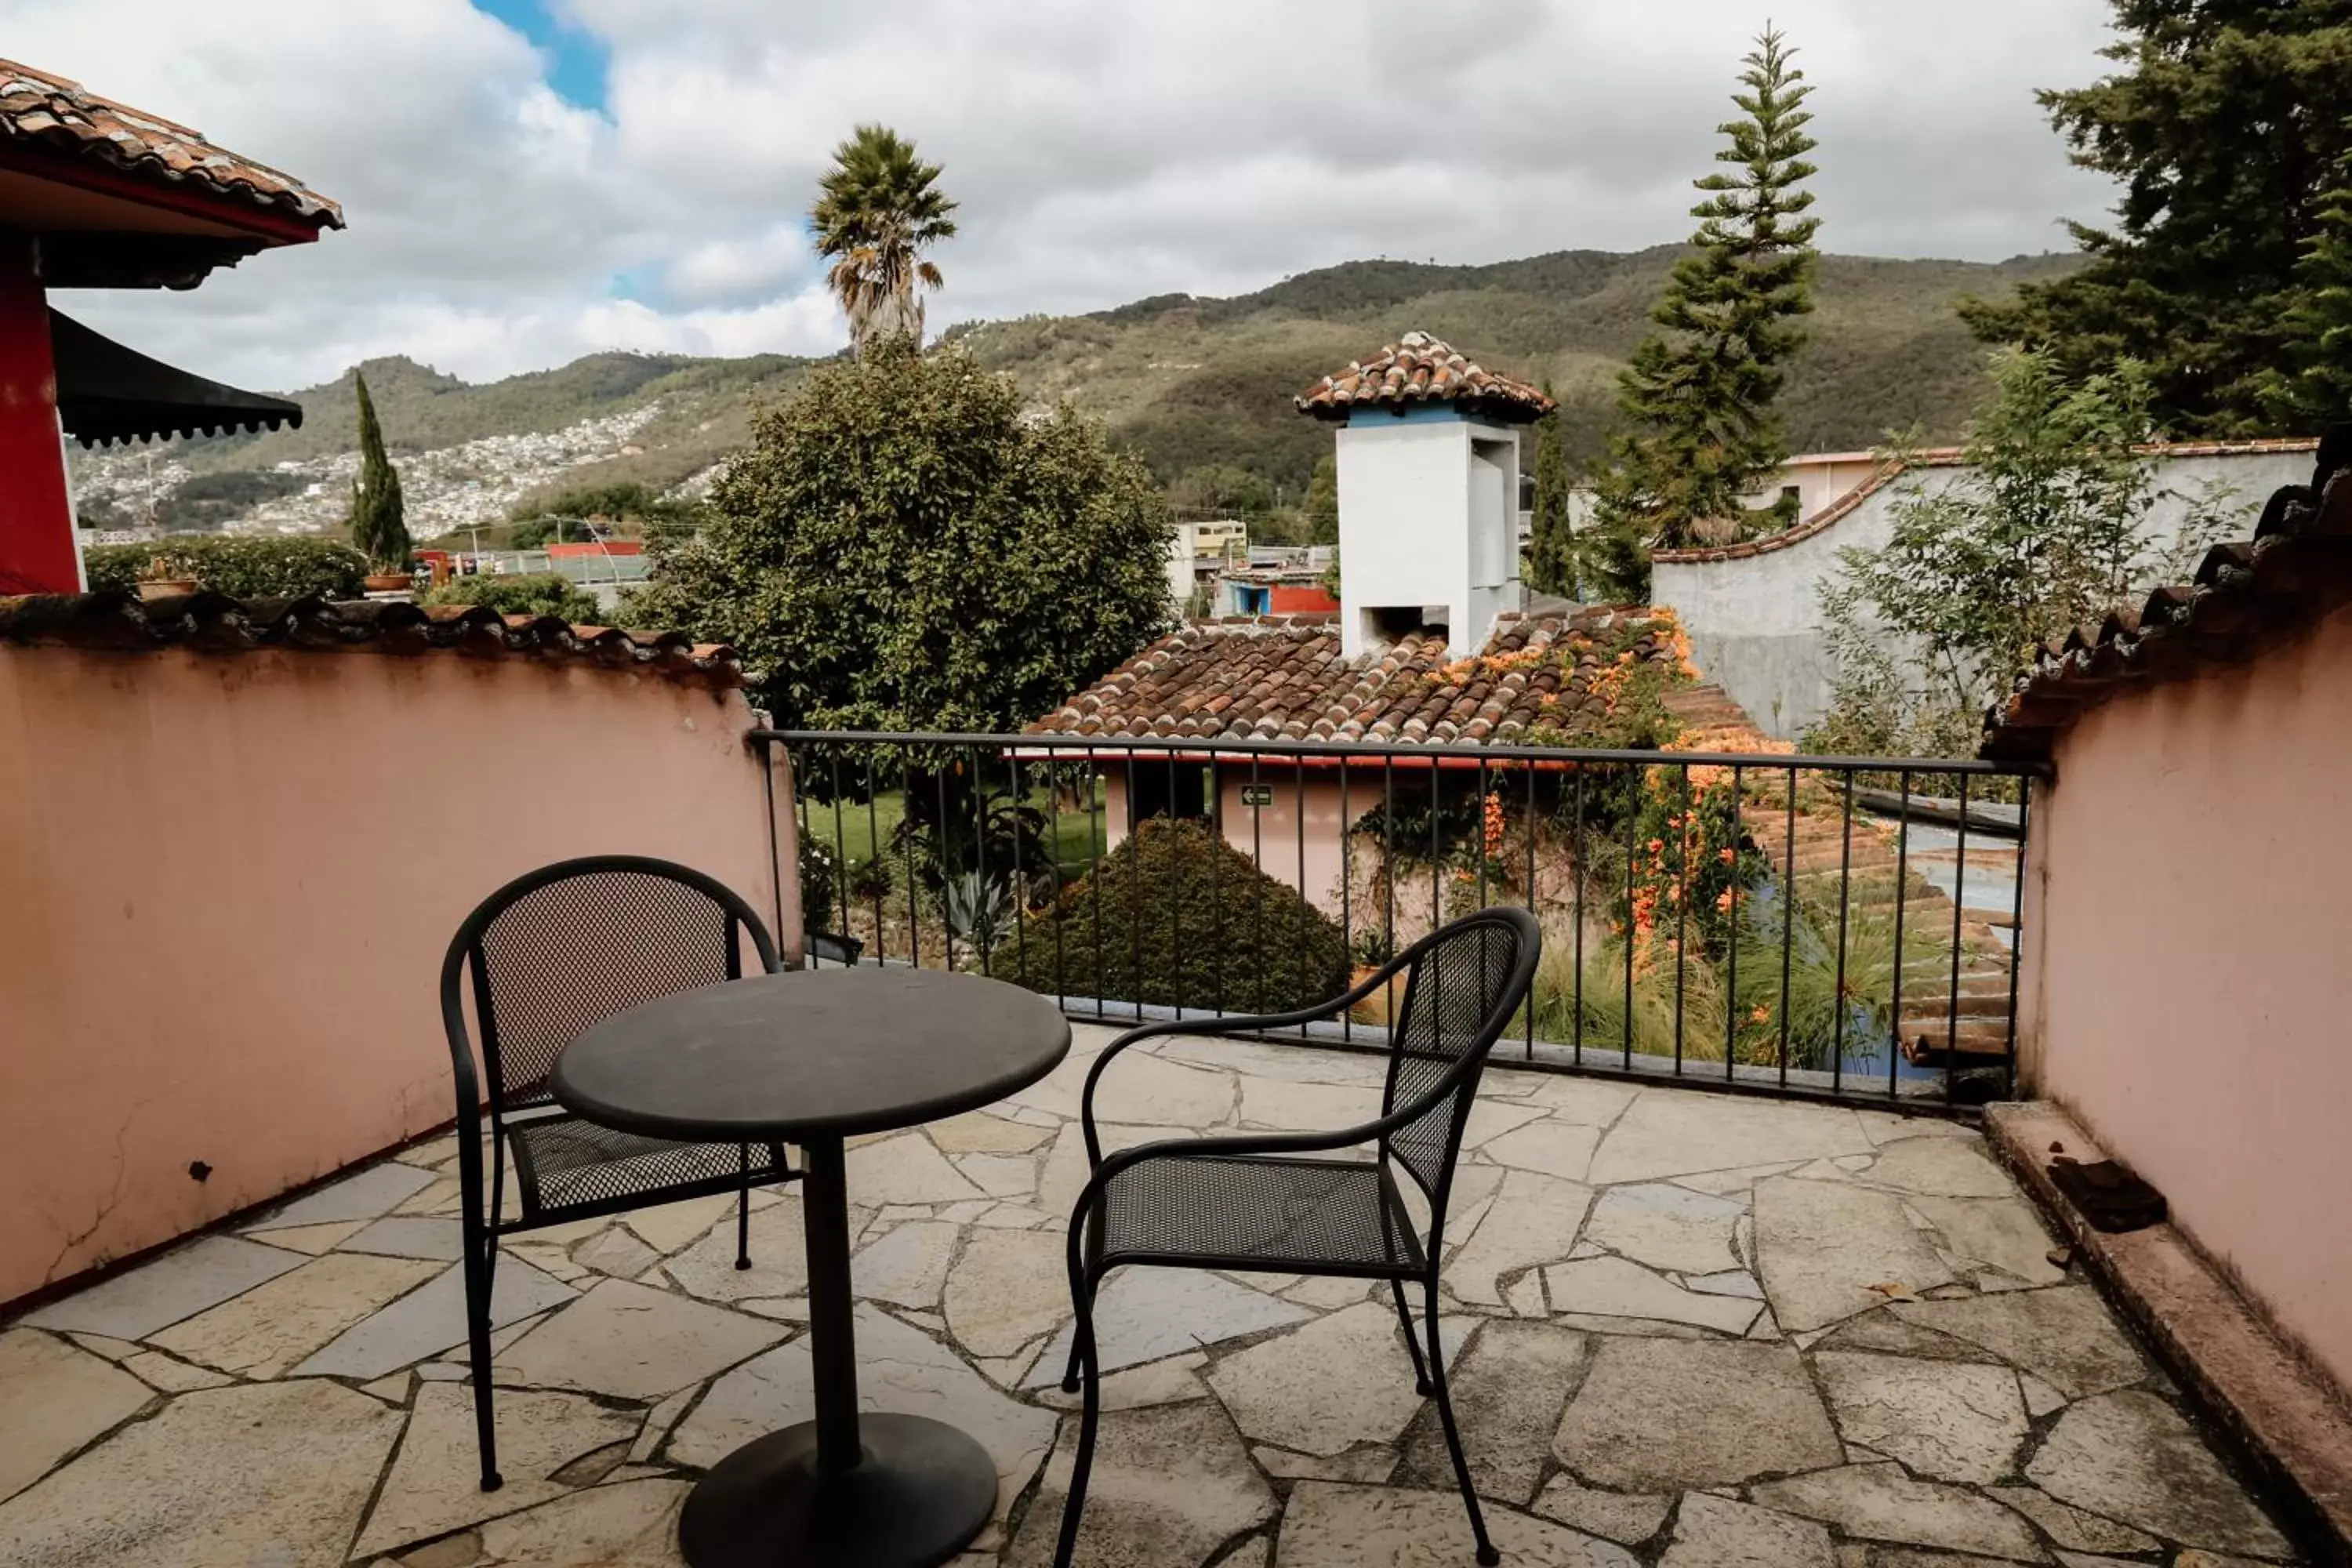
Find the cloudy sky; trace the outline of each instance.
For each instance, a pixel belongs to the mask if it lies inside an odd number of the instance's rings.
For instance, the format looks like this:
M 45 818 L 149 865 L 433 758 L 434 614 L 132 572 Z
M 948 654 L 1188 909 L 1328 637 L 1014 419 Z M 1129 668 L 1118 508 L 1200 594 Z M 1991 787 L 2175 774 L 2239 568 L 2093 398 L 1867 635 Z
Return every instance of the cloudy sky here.
M 1569 247 L 1628 249 L 1686 236 L 1690 178 L 1706 171 L 1738 61 L 1765 9 L 1724 0 L 0 0 L 0 48 L 293 173 L 344 205 L 349 231 L 250 260 L 191 295 L 61 294 L 63 308 L 174 363 L 259 388 L 309 384 L 364 356 L 402 353 L 473 380 L 551 365 L 603 348 L 719 353 L 829 351 L 845 340 L 801 226 L 822 163 L 854 122 L 878 119 L 914 137 L 963 205 L 930 321 L 1101 308 L 1152 292 L 1237 293 L 1314 267 L 1370 256 L 1480 263 Z M 1771 9 L 1814 84 L 1822 245 L 1840 252 L 1992 259 L 2064 246 L 2058 216 L 2096 216 L 2111 198 L 2101 182 L 2070 167 L 2031 93 L 2100 75 L 2106 0 L 1778 0 Z

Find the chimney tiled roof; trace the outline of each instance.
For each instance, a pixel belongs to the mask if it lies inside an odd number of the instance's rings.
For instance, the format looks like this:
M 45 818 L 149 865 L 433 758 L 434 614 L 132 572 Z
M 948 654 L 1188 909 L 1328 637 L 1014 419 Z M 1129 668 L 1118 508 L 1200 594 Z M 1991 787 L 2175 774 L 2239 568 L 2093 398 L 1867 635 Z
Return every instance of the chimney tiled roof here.
M 110 591 L 81 595 L 0 597 L 0 643 L 64 646 L 89 650 L 146 652 L 174 647 L 199 652 L 230 654 L 263 647 L 404 654 L 441 651 L 486 658 L 528 658 L 646 673 L 716 689 L 740 687 L 744 679 L 740 658 L 726 645 L 697 645 L 678 632 L 632 631 L 567 623 L 554 616 L 504 616 L 482 606 L 422 606 L 404 601 L 331 602 L 316 597 L 242 599 L 207 591 L 143 601 L 131 594 Z
M 1594 688 L 1611 647 L 1622 643 L 1629 662 L 1682 666 L 1687 650 L 1670 612 L 1591 606 L 1563 615 L 1502 616 L 1475 659 L 1448 662 L 1445 633 L 1423 627 L 1380 652 L 1351 661 L 1343 655 L 1340 630 L 1330 617 L 1195 625 L 1163 638 L 1026 730 L 1026 733 L 1118 739 L 1153 737 L 1236 741 L 1363 741 L 1399 743 L 1511 743 L 1534 725 L 1572 731 L 1585 707 L 1603 701 Z
M 1532 385 L 1487 371 L 1441 340 L 1412 331 L 1374 356 L 1326 377 L 1294 399 L 1300 411 L 1326 419 L 1343 419 L 1359 408 L 1381 408 L 1396 413 L 1415 405 L 1442 405 L 1512 422 L 1529 422 L 1553 411 L 1556 403 Z
M 2204 668 L 2243 661 L 2287 639 L 2319 616 L 2352 600 L 2352 425 L 2336 426 L 2320 444 L 2312 484 L 2284 487 L 2271 496 L 2252 538 L 2210 548 L 2190 584 L 2158 587 L 2138 608 L 2122 608 L 2046 643 L 2004 698 L 1986 714 L 1981 755 L 2002 760 L 2047 760 L 2058 738 L 2082 713 L 2141 682 L 2189 675 Z
M 201 132 L 89 92 L 69 79 L 0 58 L 0 145 L 19 141 L 103 163 L 141 181 L 163 186 L 195 186 L 204 194 L 280 210 L 321 226 L 344 227 L 341 206 L 287 174 L 210 143 Z

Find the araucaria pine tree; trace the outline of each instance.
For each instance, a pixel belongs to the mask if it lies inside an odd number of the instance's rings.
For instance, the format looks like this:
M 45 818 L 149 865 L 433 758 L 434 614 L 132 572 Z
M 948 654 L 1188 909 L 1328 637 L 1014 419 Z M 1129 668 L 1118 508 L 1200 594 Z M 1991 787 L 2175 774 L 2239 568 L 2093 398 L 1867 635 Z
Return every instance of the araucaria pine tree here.
M 1576 550 L 1569 511 L 1570 474 L 1559 411 L 1556 407 L 1537 422 L 1533 509 L 1527 564 L 1528 582 L 1538 592 L 1576 598 L 1579 591 Z M 1549 399 L 1554 393 L 1548 378 L 1541 388 Z
M 354 485 L 349 523 L 352 542 L 378 570 L 388 573 L 406 571 L 412 563 L 412 542 L 404 525 L 403 501 L 398 474 L 388 458 L 375 410 L 363 376 L 355 375 L 362 470 Z
M 1589 559 L 1601 587 L 1619 598 L 1647 595 L 1649 549 L 1724 542 L 1788 520 L 1780 507 L 1751 513 L 1742 500 L 1785 461 L 1785 441 L 1772 409 L 1789 363 L 1805 341 L 1797 319 L 1812 310 L 1818 219 L 1803 216 L 1815 198 L 1800 186 L 1816 169 L 1803 158 L 1816 144 L 1803 131 L 1812 117 L 1802 106 L 1810 92 L 1780 32 L 1768 28 L 1748 56 L 1734 100 L 1742 116 L 1717 128 L 1728 143 L 1716 157 L 1729 168 L 1695 182 L 1706 197 L 1691 211 L 1701 223 L 1652 319 L 1659 331 L 1641 343 L 1620 379 L 1619 418 L 1609 462 L 1598 477 L 1597 533 Z

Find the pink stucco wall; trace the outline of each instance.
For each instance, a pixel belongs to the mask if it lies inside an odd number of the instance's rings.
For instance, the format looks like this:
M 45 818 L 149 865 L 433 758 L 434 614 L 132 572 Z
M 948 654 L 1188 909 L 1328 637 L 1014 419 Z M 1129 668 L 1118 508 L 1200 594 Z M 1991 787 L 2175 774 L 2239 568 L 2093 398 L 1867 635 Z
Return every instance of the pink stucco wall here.
M 2038 797 L 2032 827 L 2022 1007 L 2024 1064 L 2036 1089 L 2068 1105 L 2111 1153 L 2133 1165 L 2168 1196 L 2177 1221 L 2348 1387 L 2352 1381 L 2352 609 L 2343 609 L 2307 636 L 2242 667 L 2125 694 L 2087 713 L 2058 746 L 2056 784 Z
M 580 853 L 639 852 L 683 861 L 731 884 L 766 915 L 774 908 L 760 764 L 741 739 L 752 718 L 740 692 L 716 694 L 643 674 L 510 658 L 292 652 L 108 654 L 0 646 L 0 1302 L 196 1227 L 421 1132 L 454 1114 L 436 976 L 446 942 L 467 910 L 507 878 Z

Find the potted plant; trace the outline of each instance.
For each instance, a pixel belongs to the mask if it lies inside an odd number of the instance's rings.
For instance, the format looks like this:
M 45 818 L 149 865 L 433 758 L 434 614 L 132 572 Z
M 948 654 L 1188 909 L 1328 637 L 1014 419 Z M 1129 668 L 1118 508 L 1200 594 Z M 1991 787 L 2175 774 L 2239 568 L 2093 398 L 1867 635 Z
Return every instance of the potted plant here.
M 141 599 L 146 601 L 192 594 L 199 590 L 200 584 L 196 579 L 178 574 L 179 570 L 167 557 L 158 554 L 139 574 L 135 586 Z
M 1357 931 L 1349 945 L 1353 964 L 1350 985 L 1360 985 L 1370 978 L 1373 973 L 1394 958 L 1396 949 L 1392 938 L 1381 928 L 1367 928 Z M 1350 1015 L 1360 1022 L 1385 1025 L 1392 1022 L 1402 1005 L 1404 978 L 1402 973 L 1350 1008 Z

